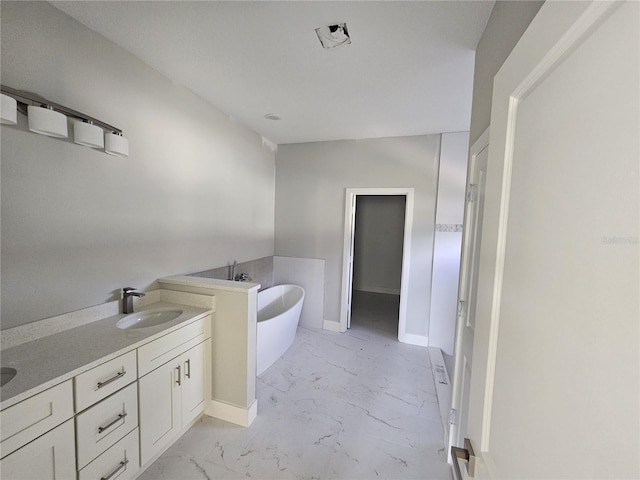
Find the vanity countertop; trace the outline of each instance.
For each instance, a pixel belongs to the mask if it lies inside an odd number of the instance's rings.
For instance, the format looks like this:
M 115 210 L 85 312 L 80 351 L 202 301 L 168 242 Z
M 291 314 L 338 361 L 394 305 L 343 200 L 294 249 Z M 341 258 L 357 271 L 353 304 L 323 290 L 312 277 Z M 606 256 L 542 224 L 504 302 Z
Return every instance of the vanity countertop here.
M 177 308 L 184 312 L 174 320 L 155 326 L 128 330 L 119 329 L 115 324 L 126 315 L 122 314 L 113 316 L 0 351 L 2 367 L 11 367 L 17 370 L 16 376 L 4 386 L 0 388 L 0 410 L 8 407 L 92 368 L 104 362 L 123 354 L 211 313 L 213 310 L 163 302 L 157 302 L 135 312 L 159 308 Z

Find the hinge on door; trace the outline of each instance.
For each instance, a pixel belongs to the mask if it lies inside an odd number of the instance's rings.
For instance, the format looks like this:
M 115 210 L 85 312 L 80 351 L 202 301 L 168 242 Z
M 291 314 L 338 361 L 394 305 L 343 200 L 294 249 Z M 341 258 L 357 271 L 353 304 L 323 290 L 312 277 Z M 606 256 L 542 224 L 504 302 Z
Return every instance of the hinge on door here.
M 467 193 L 467 201 L 470 202 L 474 202 L 476 197 L 476 184 L 469 184 L 469 187 Z
M 463 300 L 459 300 L 458 304 L 457 315 L 459 317 L 465 316 L 466 314 L 466 302 Z
M 449 425 L 457 425 L 457 410 L 452 408 L 451 407 L 449 414 Z

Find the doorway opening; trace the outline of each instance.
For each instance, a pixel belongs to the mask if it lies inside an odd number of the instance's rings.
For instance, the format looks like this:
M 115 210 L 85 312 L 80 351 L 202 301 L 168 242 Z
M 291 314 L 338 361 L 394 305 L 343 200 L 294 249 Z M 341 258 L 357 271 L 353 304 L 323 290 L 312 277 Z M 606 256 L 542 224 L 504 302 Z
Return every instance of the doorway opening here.
M 413 188 L 363 188 L 359 189 L 347 189 L 345 204 L 345 227 L 340 331 L 344 332 L 351 326 L 351 322 L 369 322 L 369 326 L 386 330 L 404 343 L 406 334 L 406 318 L 411 232 L 413 212 Z
M 381 330 L 397 337 L 398 333 L 399 307 L 406 197 L 402 195 L 357 195 L 356 200 L 356 213 L 355 222 L 351 321 L 349 327 L 354 325 Z

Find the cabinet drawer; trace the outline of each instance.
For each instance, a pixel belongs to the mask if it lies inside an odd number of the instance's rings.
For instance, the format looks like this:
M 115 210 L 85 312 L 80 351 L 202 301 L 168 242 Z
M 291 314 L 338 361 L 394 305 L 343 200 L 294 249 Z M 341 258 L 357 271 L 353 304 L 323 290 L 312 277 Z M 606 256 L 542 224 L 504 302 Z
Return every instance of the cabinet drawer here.
M 78 472 L 78 480 L 128 480 L 134 478 L 139 469 L 139 454 L 138 429 L 136 428 L 122 439 Z
M 76 416 L 76 430 L 78 467 L 82 468 L 96 457 L 138 426 L 138 412 L 137 383 L 132 383 L 127 387 L 100 402 L 87 410 Z
M 0 412 L 0 423 L 2 427 L 0 431 L 0 436 L 2 443 L 2 455 L 5 456 L 65 421 L 73 416 L 73 404 L 72 381 L 69 380 L 27 399 Z
M 170 333 L 138 348 L 138 356 L 139 376 L 143 376 L 172 359 L 211 336 L 211 316 L 207 316 L 188 325 Z
M 76 412 L 80 412 L 91 405 L 108 396 L 137 379 L 137 370 L 136 355 L 135 350 L 106 362 L 94 368 L 75 377 L 75 388 Z

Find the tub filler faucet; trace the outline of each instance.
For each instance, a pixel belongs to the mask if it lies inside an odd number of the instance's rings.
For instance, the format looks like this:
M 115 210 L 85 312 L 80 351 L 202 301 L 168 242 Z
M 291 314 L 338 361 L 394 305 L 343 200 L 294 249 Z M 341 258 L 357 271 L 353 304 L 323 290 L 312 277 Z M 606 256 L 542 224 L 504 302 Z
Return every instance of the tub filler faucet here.
M 244 282 L 245 281 L 250 281 L 253 279 L 246 273 L 242 273 L 236 274 L 237 268 L 237 262 L 238 261 L 234 260 L 233 264 L 230 268 L 230 273 L 229 280 L 236 281 Z
M 140 298 L 145 296 L 145 293 L 135 291 L 135 288 L 129 287 L 122 288 L 123 296 L 122 306 L 123 305 L 122 313 L 125 314 L 133 313 L 133 297 L 138 297 Z
M 237 262 L 235 259 L 233 262 L 233 264 L 230 268 L 230 271 L 229 280 L 234 280 L 236 276 Z

